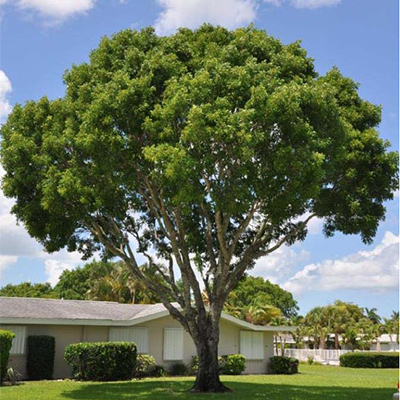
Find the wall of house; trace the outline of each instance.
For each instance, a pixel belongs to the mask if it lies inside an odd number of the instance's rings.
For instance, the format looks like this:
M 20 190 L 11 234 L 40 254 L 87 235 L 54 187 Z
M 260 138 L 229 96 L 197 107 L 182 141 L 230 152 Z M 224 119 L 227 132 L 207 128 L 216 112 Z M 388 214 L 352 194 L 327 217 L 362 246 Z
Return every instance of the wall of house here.
M 56 341 L 56 348 L 54 374 L 54 379 L 59 379 L 69 377 L 71 373 L 71 368 L 67 365 L 63 359 L 66 346 L 70 344 L 84 341 L 89 342 L 97 342 L 108 341 L 109 333 L 109 327 L 101 326 L 46 325 L 26 325 L 27 329 L 26 334 L 26 338 L 30 335 L 50 335 L 55 337 Z M 164 328 L 181 328 L 180 324 L 169 316 L 157 319 L 136 326 L 146 327 L 148 331 L 149 354 L 155 357 L 156 363 L 168 369 L 174 361 L 166 361 L 163 359 L 164 333 Z M 230 322 L 222 320 L 220 326 L 220 335 L 219 354 L 222 355 L 240 353 L 240 331 L 244 329 Z M 267 366 L 269 358 L 273 356 L 273 332 L 263 332 L 264 350 L 264 358 L 261 360 L 246 360 L 246 368 L 245 373 L 252 374 L 261 374 L 267 372 Z M 191 366 L 192 356 L 196 355 L 196 350 L 193 341 L 188 333 L 184 331 L 183 338 L 183 362 Z M 27 378 L 26 369 L 26 348 L 24 355 L 11 355 L 9 364 L 22 374 L 24 380 Z

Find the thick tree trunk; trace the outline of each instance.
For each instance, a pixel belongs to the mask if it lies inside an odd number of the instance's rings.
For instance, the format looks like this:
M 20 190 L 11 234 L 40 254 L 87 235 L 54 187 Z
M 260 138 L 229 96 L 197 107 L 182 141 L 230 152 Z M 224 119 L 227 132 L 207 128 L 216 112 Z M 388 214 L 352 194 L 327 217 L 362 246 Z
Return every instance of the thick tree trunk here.
M 205 338 L 200 338 L 196 344 L 197 352 L 199 358 L 198 371 L 196 376 L 196 380 L 190 392 L 211 392 L 215 393 L 228 392 L 232 391 L 221 383 L 219 375 L 218 350 L 218 339 L 203 337 Z

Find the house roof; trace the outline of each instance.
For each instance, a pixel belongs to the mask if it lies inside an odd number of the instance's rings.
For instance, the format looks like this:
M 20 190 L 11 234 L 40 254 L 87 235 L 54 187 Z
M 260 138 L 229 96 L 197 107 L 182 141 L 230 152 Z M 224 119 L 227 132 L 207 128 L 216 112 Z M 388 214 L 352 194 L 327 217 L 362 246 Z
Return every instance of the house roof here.
M 170 314 L 162 303 L 141 305 L 135 304 L 122 304 L 114 302 L 75 300 L 68 300 L 33 298 L 5 297 L 0 297 L 0 324 L 40 324 L 63 325 L 96 325 L 119 326 L 129 326 L 136 325 L 151 320 L 167 316 Z M 279 326 L 262 326 L 254 325 L 224 313 L 222 313 L 222 318 L 230 322 L 248 329 L 258 331 L 291 331 L 297 327 Z M 178 304 L 173 304 L 178 308 Z

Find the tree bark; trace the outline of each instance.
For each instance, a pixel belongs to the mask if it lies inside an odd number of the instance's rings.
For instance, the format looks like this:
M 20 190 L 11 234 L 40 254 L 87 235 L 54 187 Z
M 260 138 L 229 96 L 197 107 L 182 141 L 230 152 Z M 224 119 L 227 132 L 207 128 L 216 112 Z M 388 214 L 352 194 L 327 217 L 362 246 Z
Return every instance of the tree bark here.
M 199 360 L 197 373 L 195 382 L 190 392 L 200 393 L 208 392 L 212 393 L 231 392 L 231 389 L 227 388 L 220 380 L 219 373 L 218 350 L 219 332 L 215 332 L 211 331 L 208 335 L 196 339 L 195 343 Z
M 337 333 L 335 333 L 335 349 L 338 350 L 340 349 L 339 340 L 339 334 Z

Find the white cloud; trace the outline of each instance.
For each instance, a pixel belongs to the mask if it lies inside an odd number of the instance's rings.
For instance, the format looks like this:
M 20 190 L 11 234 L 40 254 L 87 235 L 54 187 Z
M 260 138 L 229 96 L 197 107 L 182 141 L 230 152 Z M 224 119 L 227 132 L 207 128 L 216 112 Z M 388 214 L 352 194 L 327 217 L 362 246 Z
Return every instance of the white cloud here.
M 298 265 L 298 263 L 307 260 L 310 254 L 304 250 L 297 250 L 298 244 L 290 247 L 286 246 L 283 246 L 270 254 L 258 260 L 254 268 L 248 272 L 253 276 L 261 276 L 265 279 L 267 279 L 274 283 L 277 283 L 283 279 L 286 279 Z
M 17 257 L 15 256 L 8 256 L 0 255 L 0 278 L 2 275 L 4 270 L 5 270 L 17 262 Z
M 45 258 L 44 264 L 45 266 L 45 272 L 48 282 L 53 286 L 57 283 L 59 278 L 63 271 L 67 270 L 71 270 L 75 269 L 78 265 L 82 263 L 79 253 L 67 253 L 66 251 L 62 251 L 54 255 L 52 254 L 42 253 L 42 257 Z
M 11 105 L 9 102 L 8 97 L 12 90 L 12 86 L 10 81 L 6 74 L 5 75 L 4 71 L 0 70 L 0 124 L 2 123 L 11 110 Z
M 325 260 L 319 263 L 309 264 L 287 281 L 283 286 L 287 290 L 296 293 L 304 291 L 317 290 L 364 289 L 378 292 L 397 289 L 399 284 L 399 237 L 388 231 L 385 234 L 380 244 L 370 251 L 361 251 L 336 260 Z
M 15 6 L 19 9 L 25 11 L 36 13 L 50 24 L 57 24 L 72 16 L 76 15 L 85 14 L 94 7 L 97 0 L 0 0 L 0 5 L 3 5 L 7 3 Z
M 323 7 L 332 6 L 339 4 L 342 0 L 291 0 L 291 3 L 294 7 L 299 8 L 305 8 L 314 9 Z
M 280 6 L 284 3 L 288 3 L 297 8 L 305 8 L 314 9 L 324 7 L 331 6 L 339 4 L 342 0 L 262 0 L 265 2 L 263 3 L 271 4 L 276 6 Z
M 232 29 L 242 25 L 246 25 L 256 18 L 257 1 L 253 0 L 158 0 L 158 2 L 163 9 L 155 24 L 156 33 L 162 35 L 169 34 L 175 31 L 179 27 L 197 28 L 203 23 L 210 23 L 216 25 L 221 25 L 227 28 Z

